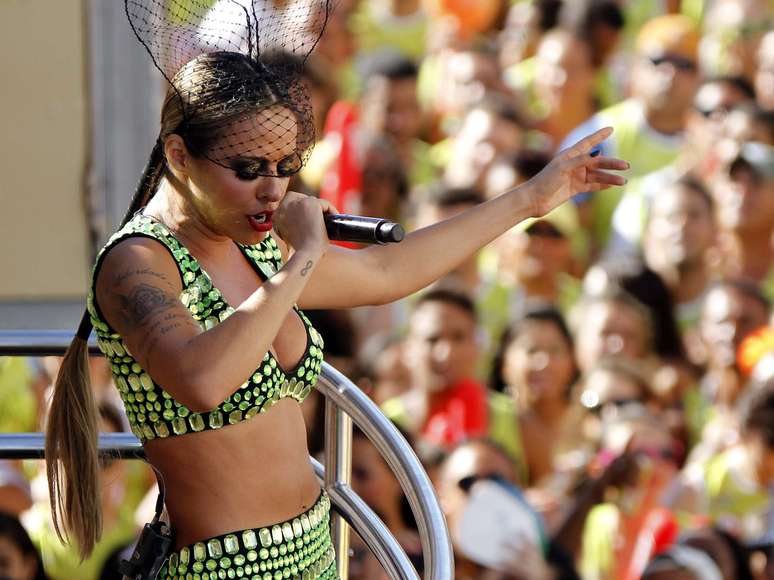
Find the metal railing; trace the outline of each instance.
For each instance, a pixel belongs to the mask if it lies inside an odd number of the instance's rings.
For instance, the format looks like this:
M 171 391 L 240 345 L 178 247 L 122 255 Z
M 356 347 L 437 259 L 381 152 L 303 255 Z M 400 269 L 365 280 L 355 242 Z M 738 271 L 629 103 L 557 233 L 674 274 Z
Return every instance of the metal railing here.
M 316 473 L 330 497 L 334 507 L 331 532 L 337 555 L 337 562 L 341 579 L 348 580 L 349 525 L 353 527 L 364 540 L 391 578 L 403 580 L 418 580 L 418 575 L 403 549 L 380 518 L 350 487 L 352 424 L 356 424 L 372 442 L 387 462 L 398 479 L 417 521 L 424 557 L 424 578 L 428 580 L 449 580 L 454 577 L 452 550 L 445 521 L 430 481 L 412 449 L 394 426 L 368 397 L 342 374 L 329 365 L 324 364 L 316 387 L 326 399 L 325 450 L 324 465 L 310 457 Z M 72 339 L 72 333 L 56 331 L 0 331 L 0 356 L 29 356 L 62 355 Z M 0 434 L 0 459 L 44 458 L 44 437 L 42 433 Z M 126 459 L 143 458 L 144 453 L 139 441 L 132 434 L 100 434 L 99 451 L 109 456 Z M 89 345 L 89 352 L 94 355 L 101 355 L 93 340 Z

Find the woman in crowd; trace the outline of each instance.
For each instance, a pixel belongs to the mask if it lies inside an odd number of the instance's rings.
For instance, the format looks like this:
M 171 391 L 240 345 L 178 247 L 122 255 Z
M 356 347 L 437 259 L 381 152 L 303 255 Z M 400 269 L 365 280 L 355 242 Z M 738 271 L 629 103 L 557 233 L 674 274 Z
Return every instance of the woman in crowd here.
M 554 444 L 559 440 L 569 403 L 569 392 L 578 372 L 574 359 L 572 338 L 560 313 L 552 308 L 536 308 L 528 312 L 508 329 L 503 337 L 495 364 L 495 387 L 506 387 L 514 401 L 517 415 L 517 435 L 519 439 L 523 465 L 527 473 L 522 474 L 524 483 L 531 486 L 553 472 Z

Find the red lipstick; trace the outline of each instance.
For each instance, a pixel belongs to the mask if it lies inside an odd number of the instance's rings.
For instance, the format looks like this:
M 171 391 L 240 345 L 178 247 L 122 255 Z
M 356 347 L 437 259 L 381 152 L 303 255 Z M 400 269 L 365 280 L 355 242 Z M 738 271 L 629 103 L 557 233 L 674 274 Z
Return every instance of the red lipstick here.
M 272 219 L 273 212 L 269 211 L 264 211 L 252 215 L 248 215 L 247 218 L 248 222 L 252 229 L 258 232 L 263 233 L 269 232 L 273 228 Z

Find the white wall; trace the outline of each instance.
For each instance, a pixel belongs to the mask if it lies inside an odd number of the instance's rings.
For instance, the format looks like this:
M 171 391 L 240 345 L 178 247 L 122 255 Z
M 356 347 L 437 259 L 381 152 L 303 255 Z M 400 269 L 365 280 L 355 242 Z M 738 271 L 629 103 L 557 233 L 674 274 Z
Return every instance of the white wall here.
M 85 76 L 83 0 L 3 0 L 0 4 L 0 192 L 0 299 L 82 296 L 86 287 L 89 254 L 82 202 L 88 131 Z

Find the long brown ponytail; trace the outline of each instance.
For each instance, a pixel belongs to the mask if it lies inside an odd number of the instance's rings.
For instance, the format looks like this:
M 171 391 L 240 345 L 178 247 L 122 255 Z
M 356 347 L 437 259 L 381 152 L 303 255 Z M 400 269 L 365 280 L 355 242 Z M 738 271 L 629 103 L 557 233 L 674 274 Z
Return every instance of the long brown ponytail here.
M 74 539 L 82 559 L 88 557 L 102 533 L 102 513 L 100 500 L 97 408 L 90 382 L 88 358 L 88 339 L 92 326 L 88 312 L 84 312 L 77 333 L 66 352 L 58 373 L 47 420 L 45 453 L 52 517 L 56 533 L 62 541 Z M 161 142 L 158 139 L 123 222 L 127 223 L 135 213 L 145 205 L 157 188 L 164 172 L 164 157 Z

